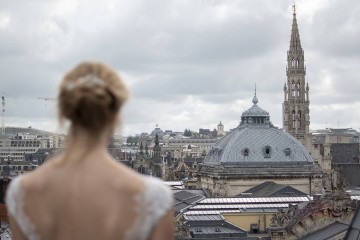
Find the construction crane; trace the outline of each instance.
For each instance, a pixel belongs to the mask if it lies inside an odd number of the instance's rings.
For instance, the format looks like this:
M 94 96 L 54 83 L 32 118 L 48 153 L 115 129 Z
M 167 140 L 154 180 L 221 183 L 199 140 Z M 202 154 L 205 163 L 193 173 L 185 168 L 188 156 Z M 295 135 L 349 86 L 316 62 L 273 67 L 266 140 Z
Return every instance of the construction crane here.
M 48 101 L 56 101 L 57 99 L 58 98 L 46 97 L 38 97 L 38 99 Z
M 2 135 L 5 135 L 5 129 L 4 120 L 5 106 L 5 98 L 6 97 L 2 96 Z
M 44 100 L 46 102 L 51 101 L 57 101 L 57 98 L 49 97 L 38 97 L 39 100 Z M 45 103 L 44 106 L 47 107 L 47 104 Z

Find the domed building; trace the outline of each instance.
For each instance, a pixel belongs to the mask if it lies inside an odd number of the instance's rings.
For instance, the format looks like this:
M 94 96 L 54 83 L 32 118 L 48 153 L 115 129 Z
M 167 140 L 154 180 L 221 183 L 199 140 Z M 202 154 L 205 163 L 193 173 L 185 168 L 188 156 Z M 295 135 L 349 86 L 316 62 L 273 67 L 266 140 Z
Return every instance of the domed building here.
M 209 152 L 199 170 L 199 175 L 201 187 L 206 189 L 211 192 L 213 196 L 235 196 L 240 194 L 250 188 L 260 184 L 266 181 L 272 181 L 279 184 L 290 185 L 299 190 L 308 194 L 312 194 L 321 193 L 322 187 L 322 173 L 320 167 L 314 163 L 312 158 L 302 143 L 288 133 L 274 126 L 270 121 L 270 117 L 269 113 L 258 106 L 258 100 L 255 93 L 253 100 L 253 106 L 242 114 L 240 125 L 218 141 Z
M 164 135 L 164 131 L 160 128 L 159 128 L 157 124 L 156 127 L 151 133 L 150 136 L 155 137 L 155 135 L 157 135 L 161 137 Z

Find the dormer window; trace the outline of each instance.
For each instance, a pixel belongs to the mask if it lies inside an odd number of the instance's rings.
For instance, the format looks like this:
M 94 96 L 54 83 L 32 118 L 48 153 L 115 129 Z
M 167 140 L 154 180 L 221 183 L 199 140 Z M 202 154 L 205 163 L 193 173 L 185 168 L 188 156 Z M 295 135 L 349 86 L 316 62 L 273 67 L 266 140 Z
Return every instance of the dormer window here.
M 267 158 L 271 158 L 271 147 L 270 146 L 266 146 L 263 150 L 264 157 Z
M 221 229 L 219 227 L 215 227 L 217 228 L 214 228 L 214 232 L 221 232 Z
M 286 156 L 290 156 L 291 152 L 291 149 L 290 148 L 286 148 L 284 151 Z
M 247 148 L 246 147 L 243 151 L 243 155 L 246 157 L 249 156 L 249 149 Z

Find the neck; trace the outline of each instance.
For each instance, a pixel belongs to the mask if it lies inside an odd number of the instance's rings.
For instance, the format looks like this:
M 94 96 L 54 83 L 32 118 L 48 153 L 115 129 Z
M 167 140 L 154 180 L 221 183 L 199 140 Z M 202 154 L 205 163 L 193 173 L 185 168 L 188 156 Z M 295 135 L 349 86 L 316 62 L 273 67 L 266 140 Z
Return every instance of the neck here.
M 67 142 L 68 147 L 65 152 L 65 156 L 64 160 L 67 162 L 76 162 L 81 161 L 90 156 L 96 156 L 103 155 L 103 156 L 107 155 L 107 145 L 109 140 L 109 136 L 111 136 L 108 131 L 104 131 L 96 135 L 92 134 L 87 130 L 77 128 L 73 128 L 69 136 L 68 143 Z

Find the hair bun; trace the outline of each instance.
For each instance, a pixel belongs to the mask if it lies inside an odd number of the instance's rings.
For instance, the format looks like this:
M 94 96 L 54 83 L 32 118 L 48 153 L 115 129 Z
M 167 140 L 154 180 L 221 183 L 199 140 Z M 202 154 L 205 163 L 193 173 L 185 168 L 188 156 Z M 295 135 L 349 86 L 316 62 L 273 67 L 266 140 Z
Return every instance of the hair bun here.
M 69 119 L 73 125 L 77 125 L 94 131 L 103 129 L 106 125 L 118 112 L 123 103 L 128 99 L 128 92 L 121 80 L 113 70 L 106 66 L 100 63 L 85 62 L 79 65 L 67 74 L 65 76 L 60 87 L 59 101 L 60 117 Z

